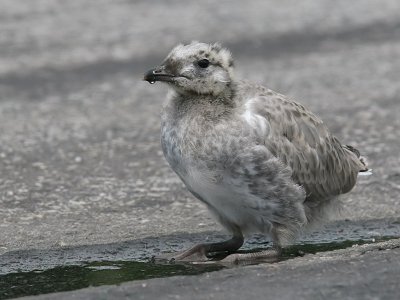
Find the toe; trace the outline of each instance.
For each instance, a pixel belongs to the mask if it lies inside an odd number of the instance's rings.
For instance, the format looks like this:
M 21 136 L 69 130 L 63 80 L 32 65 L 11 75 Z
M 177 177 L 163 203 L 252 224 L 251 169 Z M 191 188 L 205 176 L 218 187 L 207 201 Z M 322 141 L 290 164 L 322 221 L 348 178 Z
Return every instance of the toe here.
M 249 264 L 263 262 L 275 262 L 279 260 L 279 252 L 275 250 L 266 250 L 264 251 L 252 253 L 238 253 L 229 255 L 220 261 L 223 263 L 236 264 Z

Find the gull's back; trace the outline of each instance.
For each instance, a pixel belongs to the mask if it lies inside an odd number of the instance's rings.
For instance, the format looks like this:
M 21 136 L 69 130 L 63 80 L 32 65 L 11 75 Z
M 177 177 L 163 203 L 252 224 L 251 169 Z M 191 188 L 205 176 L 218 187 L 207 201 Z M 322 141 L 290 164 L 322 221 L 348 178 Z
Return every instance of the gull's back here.
M 289 99 L 285 96 L 260 86 L 245 82 L 240 82 L 238 90 L 238 96 L 249 122 L 264 122 L 269 129 L 264 142 L 269 151 L 291 169 L 293 181 L 304 187 L 308 200 L 324 200 L 350 191 L 356 183 L 358 173 L 367 169 L 357 150 L 352 147 L 343 145 L 331 134 L 320 119 L 300 104 Z

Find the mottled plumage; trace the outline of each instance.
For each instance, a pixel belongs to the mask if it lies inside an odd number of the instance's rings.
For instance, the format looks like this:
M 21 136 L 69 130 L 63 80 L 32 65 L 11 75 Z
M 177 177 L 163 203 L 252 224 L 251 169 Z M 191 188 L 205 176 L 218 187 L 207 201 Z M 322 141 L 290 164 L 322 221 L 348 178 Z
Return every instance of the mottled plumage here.
M 355 184 L 358 173 L 367 169 L 360 157 L 358 151 L 349 146 L 343 146 L 328 130 L 321 120 L 301 105 L 276 92 L 251 83 L 235 80 L 233 73 L 233 61 L 229 52 L 219 46 L 193 42 L 187 46 L 180 45 L 173 49 L 161 66 L 148 72 L 144 78 L 150 82 L 165 81 L 171 88 L 162 115 L 161 143 L 166 159 L 191 192 L 206 205 L 221 224 L 233 234 L 233 239 L 225 243 L 201 244 L 176 257 L 182 259 L 219 250 L 234 251 L 243 243 L 243 233 L 250 232 L 270 233 L 277 248 L 289 242 L 302 229 L 325 216 L 325 211 L 339 195 L 350 191 Z

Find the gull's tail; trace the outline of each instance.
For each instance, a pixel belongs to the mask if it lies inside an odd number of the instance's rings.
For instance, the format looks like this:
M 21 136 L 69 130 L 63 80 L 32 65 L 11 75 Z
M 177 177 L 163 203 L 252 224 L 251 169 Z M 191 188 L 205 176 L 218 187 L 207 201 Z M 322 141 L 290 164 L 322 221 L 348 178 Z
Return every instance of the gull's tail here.
M 358 150 L 352 146 L 348 145 L 344 145 L 343 147 L 347 150 L 355 154 L 359 160 L 360 166 L 359 175 L 364 176 L 372 175 L 372 169 L 369 169 L 368 166 L 367 160 L 365 157 L 361 156 L 359 150 Z

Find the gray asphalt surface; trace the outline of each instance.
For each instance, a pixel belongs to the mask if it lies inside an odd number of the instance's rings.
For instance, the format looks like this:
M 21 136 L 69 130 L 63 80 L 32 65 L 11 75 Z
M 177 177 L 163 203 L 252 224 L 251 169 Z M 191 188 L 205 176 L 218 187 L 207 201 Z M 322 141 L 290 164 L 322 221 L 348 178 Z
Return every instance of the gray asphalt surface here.
M 400 239 L 395 242 L 390 242 L 372 245 L 367 245 L 315 255 L 308 255 L 300 259 L 296 259 L 276 264 L 264 264 L 224 270 L 196 276 L 176 277 L 133 282 L 116 286 L 107 286 L 85 289 L 73 292 L 52 294 L 35 297 L 28 297 L 23 299 L 39 299 L 48 300 L 56 298 L 61 300 L 68 299 L 80 300 L 85 299 L 205 299 L 280 299 L 284 300 L 301 299 L 398 299 L 399 295 L 398 284 L 400 277 L 400 261 L 398 257 L 400 253 Z
M 134 1 L 60 1 L 50 0 L 32 1 L 0 0 L 0 274 L 21 268 L 27 270 L 64 263 L 50 254 L 51 250 L 75 253 L 75 260 L 90 256 L 112 258 L 115 252 L 108 252 L 109 248 L 126 249 L 121 256 L 132 259 L 144 259 L 158 252 L 177 250 L 197 241 L 220 239 L 224 234 L 202 205 L 188 193 L 163 159 L 159 143 L 159 113 L 166 90 L 161 84 L 151 85 L 141 80 L 143 73 L 160 62 L 175 44 L 189 40 L 218 41 L 231 49 L 236 60 L 238 77 L 258 82 L 293 98 L 310 108 L 323 119 L 340 140 L 359 149 L 368 159 L 375 175 L 361 178 L 356 188 L 345 197 L 346 211 L 332 223 L 313 234 L 304 236 L 301 240 L 312 242 L 390 236 L 400 236 L 400 208 L 398 195 L 400 188 L 399 142 L 400 138 L 400 4 L 397 0 L 373 1 L 344 1 L 294 0 L 241 2 L 237 1 Z M 382 268 L 399 254 L 393 249 L 384 253 L 390 257 Z M 242 269 L 232 269 L 229 276 L 242 276 Z M 375 259 L 374 252 L 370 253 L 371 264 Z M 38 254 L 46 259 L 35 260 Z M 382 271 L 383 276 L 394 275 Z

